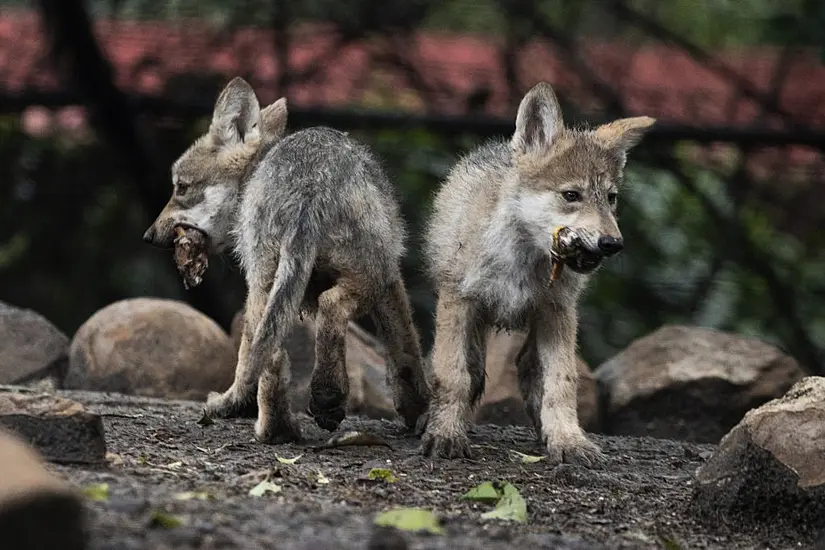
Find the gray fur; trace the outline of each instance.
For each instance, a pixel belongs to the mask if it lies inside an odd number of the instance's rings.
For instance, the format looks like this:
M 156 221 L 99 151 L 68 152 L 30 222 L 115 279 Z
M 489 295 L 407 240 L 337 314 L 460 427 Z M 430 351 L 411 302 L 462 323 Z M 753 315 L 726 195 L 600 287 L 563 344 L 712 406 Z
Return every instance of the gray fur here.
M 654 119 L 643 117 L 620 120 L 593 130 L 571 130 L 564 126 L 556 97 L 549 85 L 541 82 L 526 94 L 520 105 L 513 137 L 509 142 L 493 140 L 475 149 L 458 162 L 437 194 L 426 237 L 425 251 L 438 295 L 435 342 L 432 356 L 433 400 L 423 441 L 424 453 L 449 457 L 470 455 L 466 430 L 468 419 L 483 393 L 485 335 L 490 326 L 529 331 L 518 362 L 521 389 L 539 438 L 545 443 L 552 462 L 571 461 L 593 462 L 599 459 L 599 448 L 587 439 L 578 424 L 576 409 L 577 366 L 576 359 L 577 302 L 592 272 L 609 253 L 599 245 L 601 237 L 611 237 L 620 243 L 615 201 L 628 149 L 637 143 Z M 580 235 L 582 252 L 592 263 L 571 263 L 556 281 L 550 282 L 553 230 L 561 225 L 571 227 Z M 575 192 L 582 200 L 567 200 Z
M 310 128 L 284 136 L 287 112 L 285 99 L 260 110 L 251 87 L 238 77 L 229 83 L 217 102 L 210 133 L 200 138 L 172 167 L 176 193 L 150 230 L 153 243 L 169 246 L 174 226 L 182 223 L 204 230 L 216 253 L 231 244 L 245 273 L 248 291 L 243 334 L 234 384 L 225 393 L 211 395 L 206 404 L 207 415 L 226 417 L 245 415 L 252 411 L 257 393 L 258 415 L 255 431 L 259 441 L 297 440 L 301 435 L 289 409 L 289 359 L 283 344 L 301 310 L 317 318 L 316 365 L 313 373 L 310 412 L 320 426 L 333 431 L 343 419 L 348 387 L 344 348 L 348 320 L 361 315 L 373 314 L 388 346 L 388 377 L 398 411 L 411 428 L 426 409 L 428 390 L 422 366 L 419 344 L 399 266 L 404 250 L 405 229 L 392 187 L 378 160 L 364 145 L 330 128 Z M 194 188 L 177 198 L 177 182 L 186 180 Z

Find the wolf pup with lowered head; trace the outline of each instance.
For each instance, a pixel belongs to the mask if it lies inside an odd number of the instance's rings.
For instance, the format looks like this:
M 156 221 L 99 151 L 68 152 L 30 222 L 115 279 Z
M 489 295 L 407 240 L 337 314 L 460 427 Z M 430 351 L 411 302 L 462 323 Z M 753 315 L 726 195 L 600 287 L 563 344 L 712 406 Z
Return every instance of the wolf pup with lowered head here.
M 388 348 L 388 380 L 398 412 L 410 428 L 427 409 L 428 391 L 422 366 L 420 346 L 400 268 L 406 234 L 392 186 L 374 155 L 363 145 L 335 130 L 318 127 L 285 134 L 287 110 L 284 98 L 262 110 L 249 83 L 235 77 L 218 96 L 208 132 L 196 140 L 172 166 L 173 196 L 143 238 L 166 249 L 172 245 L 176 227 L 201 230 L 206 236 L 212 253 L 218 253 L 232 245 L 244 272 L 248 288 L 241 344 L 234 382 L 224 394 L 211 393 L 204 409 L 208 416 L 229 417 L 252 415 L 257 395 L 256 438 L 267 443 L 300 440 L 300 430 L 289 407 L 290 366 L 284 343 L 300 311 L 316 315 L 316 362 L 312 377 L 309 411 L 319 426 L 333 431 L 344 418 L 348 386 L 345 358 L 345 339 L 350 318 L 371 314 Z
M 425 454 L 450 458 L 470 456 L 466 425 L 484 390 L 486 338 L 490 327 L 525 330 L 529 334 L 517 358 L 519 384 L 528 414 L 553 463 L 568 462 L 593 463 L 602 459 L 599 447 L 587 439 L 577 419 L 577 301 L 590 275 L 604 259 L 621 251 L 623 243 L 616 219 L 616 204 L 627 154 L 655 121 L 650 117 L 623 118 L 588 131 L 565 128 L 557 99 L 549 83 L 539 83 L 522 98 L 517 115 L 515 132 L 509 142 L 491 141 L 468 154 L 453 169 L 434 200 L 434 211 L 426 234 L 426 252 L 437 293 L 435 342 L 432 353 L 432 400 L 421 448 Z M 567 226 L 579 235 L 577 254 L 554 282 L 550 280 L 555 229 Z

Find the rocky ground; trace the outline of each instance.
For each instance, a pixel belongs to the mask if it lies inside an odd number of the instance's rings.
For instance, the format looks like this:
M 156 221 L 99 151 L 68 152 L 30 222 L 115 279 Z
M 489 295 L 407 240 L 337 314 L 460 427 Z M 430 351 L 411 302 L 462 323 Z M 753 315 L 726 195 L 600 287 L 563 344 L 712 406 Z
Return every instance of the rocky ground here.
M 714 446 L 635 437 L 595 437 L 603 447 L 608 461 L 599 471 L 564 465 L 551 470 L 542 462 L 526 464 L 511 451 L 542 454 L 525 427 L 478 426 L 471 436 L 476 459 L 453 461 L 427 459 L 417 454 L 418 440 L 404 435 L 397 424 L 388 421 L 347 419 L 341 430 L 359 430 L 383 437 L 392 446 L 357 446 L 312 450 L 330 437 L 304 417 L 301 422 L 307 441 L 299 445 L 264 446 L 252 440 L 252 420 L 217 421 L 209 426 L 198 425 L 200 408 L 198 403 L 81 392 L 59 392 L 103 416 L 108 457 L 106 466 L 51 464 L 50 468 L 98 498 L 88 500 L 93 549 L 230 548 L 327 549 L 404 548 L 684 548 L 810 548 L 809 535 L 771 524 L 761 528 L 713 527 L 697 522 L 689 512 L 695 469 L 712 454 Z M 482 482 L 499 480 L 513 483 L 527 502 L 527 523 L 514 523 L 480 518 L 491 506 L 460 499 L 467 490 Z M 373 527 L 375 514 L 399 506 L 427 507 L 440 517 L 444 535 L 402 533 Z M 267 476 L 282 490 L 254 498 L 248 492 Z M 373 467 L 389 468 L 398 479 L 395 483 L 366 479 Z M 282 464 L 276 459 L 300 456 L 294 464 Z M 108 491 L 95 490 L 96 484 L 108 484 Z

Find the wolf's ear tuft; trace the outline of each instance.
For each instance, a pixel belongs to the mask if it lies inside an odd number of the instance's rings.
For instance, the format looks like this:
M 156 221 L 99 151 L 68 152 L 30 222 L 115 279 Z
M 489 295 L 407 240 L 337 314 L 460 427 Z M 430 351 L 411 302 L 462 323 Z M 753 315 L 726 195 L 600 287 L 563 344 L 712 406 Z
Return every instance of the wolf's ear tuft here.
M 234 77 L 226 86 L 220 94 L 216 102 L 209 131 L 218 144 L 224 146 L 234 146 L 259 136 L 260 107 L 256 96 L 251 86 L 241 77 Z
M 520 103 L 516 120 L 516 129 L 511 141 L 511 146 L 514 152 L 523 154 L 544 152 L 551 148 L 563 126 L 563 122 L 560 105 L 551 86 L 545 82 L 540 82 L 531 89 L 524 97 Z
M 282 137 L 286 130 L 288 115 L 288 106 L 286 97 L 283 97 L 266 107 L 261 112 L 261 129 L 263 140 L 274 140 Z
M 656 121 L 656 119 L 645 116 L 624 118 L 600 126 L 593 130 L 593 136 L 607 148 L 619 149 L 625 152 L 638 144 L 645 134 Z

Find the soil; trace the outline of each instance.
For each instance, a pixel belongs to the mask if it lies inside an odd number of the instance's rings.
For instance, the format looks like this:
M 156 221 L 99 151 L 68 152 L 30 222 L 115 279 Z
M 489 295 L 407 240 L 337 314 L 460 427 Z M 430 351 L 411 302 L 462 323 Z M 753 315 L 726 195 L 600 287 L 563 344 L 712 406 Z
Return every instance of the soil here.
M 478 425 L 470 435 L 476 457 L 471 460 L 428 459 L 418 454 L 419 439 L 406 435 L 398 422 L 348 418 L 338 431 L 359 430 L 381 436 L 392 446 L 351 446 L 317 451 L 312 449 L 331 437 L 305 417 L 300 418 L 306 442 L 268 447 L 253 440 L 253 420 L 215 420 L 213 425 L 199 426 L 200 404 L 84 392 L 58 392 L 103 415 L 109 459 L 108 465 L 54 465 L 49 466 L 78 486 L 108 483 L 108 499 L 88 502 L 92 549 L 236 548 L 319 549 L 415 548 L 454 549 L 554 548 L 563 549 L 627 548 L 798 548 L 811 542 L 784 525 L 765 525 L 762 529 L 710 526 L 699 523 L 688 512 L 695 470 L 714 451 L 714 446 L 645 438 L 594 436 L 608 458 L 600 470 L 566 465 L 550 468 L 542 462 L 525 465 L 511 450 L 535 455 L 542 454 L 529 429 L 517 426 Z M 513 483 L 527 502 L 528 520 L 522 524 L 480 518 L 492 506 L 460 499 L 468 489 L 486 480 Z M 439 514 L 444 535 L 415 534 L 373 527 L 374 514 L 399 506 L 427 507 Z M 271 481 L 281 487 L 281 493 L 252 497 L 248 492 L 269 473 Z M 371 467 L 390 468 L 398 479 L 395 483 L 365 479 Z M 180 519 L 178 527 L 158 526 L 157 512 Z M 184 492 L 209 493 L 215 498 L 180 500 L 175 497 Z M 294 465 L 282 464 L 275 457 L 292 458 L 301 455 Z M 320 471 L 329 483 L 317 482 Z

